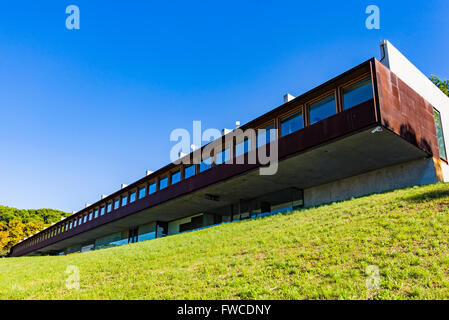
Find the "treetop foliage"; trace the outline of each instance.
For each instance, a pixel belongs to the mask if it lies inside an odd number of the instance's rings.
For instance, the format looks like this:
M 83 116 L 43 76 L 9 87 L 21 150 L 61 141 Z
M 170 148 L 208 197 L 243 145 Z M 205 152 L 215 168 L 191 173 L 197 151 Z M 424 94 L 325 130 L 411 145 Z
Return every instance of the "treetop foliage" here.
M 439 76 L 432 75 L 431 74 L 430 80 L 444 93 L 448 96 L 449 96 L 449 80 L 443 80 L 438 77 Z
M 29 236 L 56 222 L 60 221 L 61 217 L 66 217 L 71 214 L 53 209 L 28 209 L 30 210 L 12 208 L 3 206 L 0 206 L 0 256 L 7 254 L 10 248 L 19 242 L 24 238 Z

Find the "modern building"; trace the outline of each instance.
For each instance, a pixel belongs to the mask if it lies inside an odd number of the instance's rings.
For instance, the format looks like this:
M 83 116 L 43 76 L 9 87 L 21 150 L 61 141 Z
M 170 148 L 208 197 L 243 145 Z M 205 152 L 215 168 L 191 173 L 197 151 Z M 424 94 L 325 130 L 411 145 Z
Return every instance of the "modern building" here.
M 212 163 L 170 164 L 121 189 L 44 230 L 22 241 L 11 249 L 10 256 L 53 254 L 64 254 L 102 248 L 152 239 L 222 223 L 257 217 L 292 209 L 317 205 L 402 187 L 449 181 L 449 170 L 447 158 L 449 123 L 449 99 L 396 49 L 385 40 L 381 45 L 382 60 L 373 58 L 295 98 L 288 96 L 284 104 L 242 126 L 242 130 L 263 128 L 274 129 L 275 135 L 258 136 L 254 137 L 242 135 L 240 130 L 233 130 L 222 136 L 233 139 L 218 139 L 185 156 L 191 160 L 198 157 L 203 148 L 212 145 L 222 150 L 212 155 Z M 262 164 L 248 161 L 261 147 L 277 143 L 278 167 L 275 175 L 261 175 L 259 171 Z M 238 164 L 227 164 L 232 160 L 240 160 Z

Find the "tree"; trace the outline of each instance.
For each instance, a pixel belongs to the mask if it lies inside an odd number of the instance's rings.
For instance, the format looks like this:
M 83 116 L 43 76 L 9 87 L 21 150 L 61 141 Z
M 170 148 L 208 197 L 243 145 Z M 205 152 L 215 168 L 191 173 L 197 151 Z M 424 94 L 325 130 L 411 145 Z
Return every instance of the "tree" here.
M 49 226 L 53 223 L 60 221 L 61 218 L 69 216 L 71 214 L 60 211 L 51 209 L 42 209 L 34 210 L 36 209 L 25 210 L 1 206 L 0 207 L 0 256 L 7 254 L 10 248 L 25 238 Z
M 444 93 L 448 96 L 449 96 L 449 80 L 443 81 L 445 80 L 442 80 L 438 77 L 434 75 L 431 75 L 430 80 Z

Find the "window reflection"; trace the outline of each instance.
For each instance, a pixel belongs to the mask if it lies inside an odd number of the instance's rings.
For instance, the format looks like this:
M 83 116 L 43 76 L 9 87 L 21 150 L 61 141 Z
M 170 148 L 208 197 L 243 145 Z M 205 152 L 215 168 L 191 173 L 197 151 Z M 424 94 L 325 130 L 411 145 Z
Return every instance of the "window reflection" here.
M 149 192 L 147 193 L 152 194 L 156 192 L 156 182 L 151 182 L 149 185 Z
M 302 110 L 295 113 L 285 117 L 281 119 L 281 136 L 285 136 L 299 130 L 303 128 L 303 119 Z
M 325 98 L 310 105 L 310 124 L 314 124 L 315 123 L 331 116 L 335 114 L 336 112 L 335 95 L 333 94 Z
M 126 195 L 122 196 L 122 198 L 121 205 L 124 206 L 127 204 L 128 199 L 127 195 Z
M 230 150 L 228 147 L 227 149 L 220 151 L 222 152 L 217 153 L 216 160 L 216 164 L 218 165 L 226 162 L 230 160 Z
M 189 165 L 191 166 L 186 166 L 184 170 L 185 170 L 184 173 L 185 179 L 189 178 L 195 175 L 195 165 Z
M 210 157 L 205 159 L 200 163 L 200 172 L 206 171 L 207 170 L 211 168 L 211 165 L 212 161 Z
M 237 141 L 234 149 L 235 151 L 235 157 L 238 157 L 250 151 L 251 151 L 251 139 L 247 138 L 245 138 L 245 139 L 238 142 Z
M 135 191 L 131 193 L 129 197 L 129 202 L 131 203 L 135 201 L 136 199 L 136 193 Z
M 160 178 L 159 187 L 160 191 L 161 190 L 167 187 L 168 185 L 168 177 L 166 176 L 164 176 Z
M 141 187 L 140 189 L 139 187 L 138 194 L 138 198 L 140 199 L 145 197 L 146 189 L 146 187 Z
M 435 123 L 437 134 L 439 149 L 440 157 L 445 160 L 447 160 L 447 157 L 445 143 L 443 134 L 443 130 L 442 126 L 440 113 L 438 110 L 434 109 L 434 115 Z
M 271 124 L 263 128 L 258 129 L 257 132 L 257 146 L 258 148 L 275 140 L 275 136 L 274 123 Z
M 175 184 L 179 182 L 180 182 L 181 178 L 181 172 L 182 171 L 178 170 L 174 172 L 173 172 L 171 176 L 171 184 Z
M 358 105 L 369 100 L 373 99 L 373 91 L 372 87 L 371 78 L 369 77 L 358 82 L 343 89 L 344 109 L 346 110 Z

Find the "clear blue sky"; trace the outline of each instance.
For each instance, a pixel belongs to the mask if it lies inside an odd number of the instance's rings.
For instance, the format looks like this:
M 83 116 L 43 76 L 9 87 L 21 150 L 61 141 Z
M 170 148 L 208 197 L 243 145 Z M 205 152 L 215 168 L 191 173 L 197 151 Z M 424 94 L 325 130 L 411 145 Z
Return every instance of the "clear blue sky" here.
M 175 128 L 191 128 L 193 120 L 201 120 L 204 128 L 232 128 L 236 119 L 244 123 L 281 104 L 284 92 L 298 95 L 372 57 L 379 57 L 379 41 L 387 38 L 427 75 L 434 73 L 449 79 L 449 19 L 449 4 L 448 0 L 430 1 L 175 1 L 25 1 L 17 0 L 0 2 L 0 204 L 21 208 L 37 208 L 46 207 L 70 211 L 79 209 L 118 189 L 121 183 L 130 183 L 143 176 L 147 169 L 154 170 L 169 163 L 170 133 Z M 65 7 L 71 4 L 79 5 L 81 17 L 81 29 L 69 31 L 65 27 Z M 381 30 L 365 29 L 365 8 L 370 4 L 379 5 L 381 12 Z

